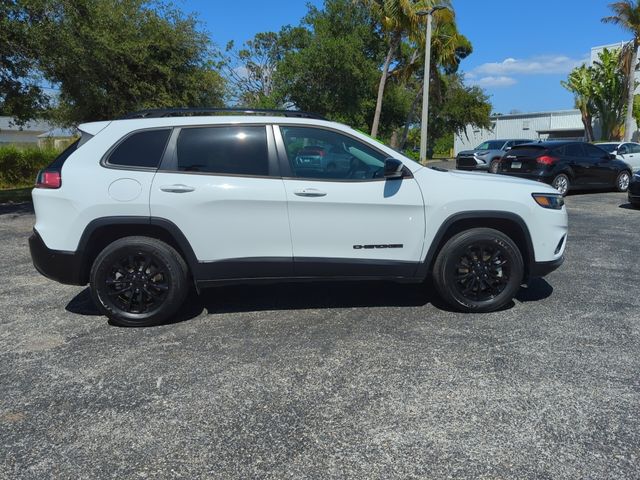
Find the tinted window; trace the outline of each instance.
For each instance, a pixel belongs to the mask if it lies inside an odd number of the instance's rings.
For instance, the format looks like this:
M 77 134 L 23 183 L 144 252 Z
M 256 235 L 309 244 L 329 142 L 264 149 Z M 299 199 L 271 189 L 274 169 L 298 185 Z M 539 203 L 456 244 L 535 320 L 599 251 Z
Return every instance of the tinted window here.
M 631 143 L 632 144 L 627 144 L 629 148 L 629 152 L 632 153 L 640 153 L 640 146 L 639 144 Z
M 584 147 L 588 157 L 596 159 L 600 159 L 606 156 L 607 154 L 606 152 L 599 148 L 589 144 L 585 144 Z
M 611 143 L 608 143 L 604 144 L 598 144 L 598 147 L 604 150 L 609 153 L 612 153 L 617 149 L 618 145 L 619 144 Z
M 118 145 L 109 157 L 108 163 L 112 165 L 153 168 L 157 168 L 163 154 L 168 139 L 170 134 L 170 129 L 165 129 L 161 130 L 151 130 L 138 132 L 131 135 Z
M 565 151 L 565 155 L 573 157 L 584 157 L 585 153 L 581 144 L 569 144 L 564 147 Z
M 293 176 L 306 178 L 329 179 L 363 179 L 382 178 L 384 163 L 388 156 L 351 137 L 330 130 L 307 127 L 280 127 Z
M 267 176 L 269 172 L 268 165 L 268 150 L 265 126 L 224 126 L 222 127 L 209 127 L 187 128 L 182 129 L 177 141 L 177 166 L 180 171 L 200 172 L 225 174 Z
M 478 146 L 475 150 L 501 150 L 504 145 L 504 141 L 487 141 Z

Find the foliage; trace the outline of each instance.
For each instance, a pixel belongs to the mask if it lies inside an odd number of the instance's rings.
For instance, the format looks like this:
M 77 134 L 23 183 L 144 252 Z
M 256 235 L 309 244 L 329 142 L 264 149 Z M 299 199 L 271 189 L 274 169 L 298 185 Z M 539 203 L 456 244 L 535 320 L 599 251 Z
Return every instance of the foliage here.
M 34 72 L 36 61 L 36 54 L 37 50 L 33 37 L 33 29 L 31 25 L 25 18 L 25 12 L 21 0 L 3 0 L 0 4 L 0 114 L 14 116 L 19 124 L 23 124 L 27 120 L 35 117 L 37 113 L 45 108 L 48 103 L 47 98 L 43 91 L 37 84 L 38 79 Z
M 28 25 L 30 50 L 25 54 L 33 68 L 42 74 L 45 79 L 60 88 L 58 104 L 51 116 L 62 124 L 76 124 L 81 122 L 114 118 L 137 109 L 176 106 L 219 106 L 223 104 L 224 84 L 222 78 L 216 71 L 217 64 L 209 37 L 197 29 L 196 18 L 186 16 L 162 0 L 124 0 L 116 2 L 109 0 L 16 0 L 16 13 L 8 22 L 11 27 L 17 24 Z
M 625 124 L 625 140 L 630 141 L 635 126 L 633 120 L 633 109 L 636 86 L 635 75 L 639 65 L 637 61 L 640 44 L 640 0 L 624 0 L 612 3 L 609 5 L 612 10 L 614 15 L 603 18 L 602 22 L 617 24 L 625 30 L 632 34 L 633 38 L 622 50 L 620 57 L 621 69 L 624 76 L 624 85 L 626 92 L 626 100 L 625 105 L 626 109 Z
M 227 45 L 226 52 L 230 56 L 225 65 L 228 77 L 232 85 L 234 99 L 238 105 L 256 108 L 274 108 L 278 107 L 274 93 L 274 85 L 276 69 L 286 53 L 297 50 L 299 46 L 308 43 L 309 31 L 301 27 L 285 26 L 278 32 L 264 32 L 256 34 L 252 40 L 246 41 L 242 49 L 235 51 L 233 41 Z
M 573 70 L 569 75 L 567 81 L 562 81 L 561 85 L 574 94 L 575 103 L 575 107 L 580 110 L 583 124 L 585 129 L 587 142 L 595 140 L 593 129 L 593 112 L 595 111 L 594 100 L 594 96 L 593 75 L 592 68 L 585 65 L 581 65 Z
M 626 81 L 620 60 L 621 51 L 604 49 L 591 67 L 581 66 L 573 70 L 566 81 L 562 82 L 563 86 L 574 93 L 576 100 L 576 107 L 580 109 L 585 126 L 590 125 L 592 118 L 597 118 L 600 124 L 602 140 L 620 140 L 624 131 L 624 122 L 626 110 Z
M 302 24 L 308 33 L 299 36 L 298 48 L 292 49 L 285 53 L 275 73 L 275 94 L 279 104 L 294 105 L 298 108 L 319 113 L 335 120 L 348 123 L 357 128 L 365 128 L 370 122 L 374 106 L 372 96 L 377 78 L 381 46 L 381 39 L 373 27 L 372 19 L 366 9 L 348 0 L 328 0 L 322 10 L 311 6 Z
M 26 147 L 22 148 L 10 145 L 11 146 L 0 146 L 0 188 L 13 188 L 23 186 L 32 185 L 39 170 L 45 167 L 51 163 L 59 153 L 59 149 L 49 148 L 41 149 L 37 147 Z

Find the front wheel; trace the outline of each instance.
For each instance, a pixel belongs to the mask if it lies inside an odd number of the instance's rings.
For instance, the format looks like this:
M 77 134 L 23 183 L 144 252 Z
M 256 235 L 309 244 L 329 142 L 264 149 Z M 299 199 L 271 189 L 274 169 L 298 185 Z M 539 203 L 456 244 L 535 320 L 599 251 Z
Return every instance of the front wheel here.
M 113 323 L 120 326 L 135 327 L 151 326 L 166 322 L 177 312 L 183 303 L 188 292 L 188 269 L 184 260 L 176 250 L 160 240 L 139 236 L 119 239 L 107 246 L 98 256 L 93 264 L 90 275 L 90 291 L 95 304 Z
M 616 190 L 619 192 L 625 192 L 628 190 L 630 182 L 630 177 L 631 179 L 630 173 L 627 171 L 623 171 L 618 174 L 616 181 Z
M 517 246 L 508 236 L 494 229 L 476 228 L 458 234 L 449 240 L 440 251 L 435 261 L 433 273 L 434 283 L 443 300 L 456 309 L 466 312 L 490 312 L 502 308 L 512 300 L 520 287 L 524 274 L 524 266 L 522 256 Z
M 492 173 L 497 173 L 499 168 L 499 166 L 501 159 L 499 158 L 494 158 L 490 163 L 489 172 Z
M 551 184 L 562 196 L 566 196 L 569 190 L 570 186 L 570 182 L 569 177 L 565 174 L 558 174 L 554 179 Z

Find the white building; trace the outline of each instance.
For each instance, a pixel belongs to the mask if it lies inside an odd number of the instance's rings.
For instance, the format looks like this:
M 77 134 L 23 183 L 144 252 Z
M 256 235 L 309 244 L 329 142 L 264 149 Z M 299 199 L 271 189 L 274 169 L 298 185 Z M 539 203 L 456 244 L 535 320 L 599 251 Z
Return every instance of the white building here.
M 54 128 L 53 124 L 43 121 L 33 121 L 21 126 L 14 123 L 12 117 L 0 117 L 0 144 L 38 144 L 38 136 L 47 132 Z
M 585 133 L 580 111 L 576 109 L 533 113 L 523 113 L 503 115 L 495 115 L 491 117 L 492 129 L 478 129 L 468 125 L 463 135 L 456 135 L 454 142 L 454 152 L 456 156 L 460 151 L 473 149 L 484 141 L 494 139 L 526 139 L 535 140 L 558 139 L 572 139 L 585 140 Z M 606 48 L 610 50 L 623 48 L 624 42 L 614 44 L 592 47 L 591 52 L 591 65 L 597 60 L 599 53 Z M 594 128 L 594 133 L 597 139 L 599 136 L 599 125 L 595 121 Z M 634 140 L 638 137 L 640 132 L 635 131 Z M 637 80 L 640 80 L 640 75 L 636 72 Z M 635 93 L 640 93 L 640 89 Z

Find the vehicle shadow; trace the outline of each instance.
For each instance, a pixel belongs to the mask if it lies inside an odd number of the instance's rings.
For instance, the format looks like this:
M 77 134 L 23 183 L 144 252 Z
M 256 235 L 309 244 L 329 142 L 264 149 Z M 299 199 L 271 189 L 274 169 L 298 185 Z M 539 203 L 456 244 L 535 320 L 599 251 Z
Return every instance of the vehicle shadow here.
M 290 310 L 381 307 L 419 307 L 431 304 L 438 309 L 449 312 L 455 311 L 442 302 L 435 292 L 434 288 L 430 281 L 417 284 L 406 284 L 376 281 L 362 281 L 358 282 L 319 282 L 224 286 L 205 289 L 198 295 L 194 290 L 190 293 L 184 306 L 176 317 L 170 323 L 177 323 L 195 318 L 205 312 L 209 314 L 256 312 L 272 310 Z M 515 298 L 524 303 L 546 299 L 552 294 L 553 288 L 544 279 L 535 279 L 527 286 L 521 288 Z M 102 315 L 93 302 L 87 287 L 67 303 L 66 310 L 72 313 L 85 316 L 97 316 Z M 514 307 L 515 303 L 511 302 L 500 310 L 508 310 Z
M 636 207 L 635 207 L 630 203 L 627 203 L 619 205 L 619 208 L 623 209 L 632 210 L 640 210 L 640 208 Z
M 33 203 L 29 202 L 22 202 L 18 203 L 0 203 L 0 215 L 22 215 L 33 214 L 34 210 Z

